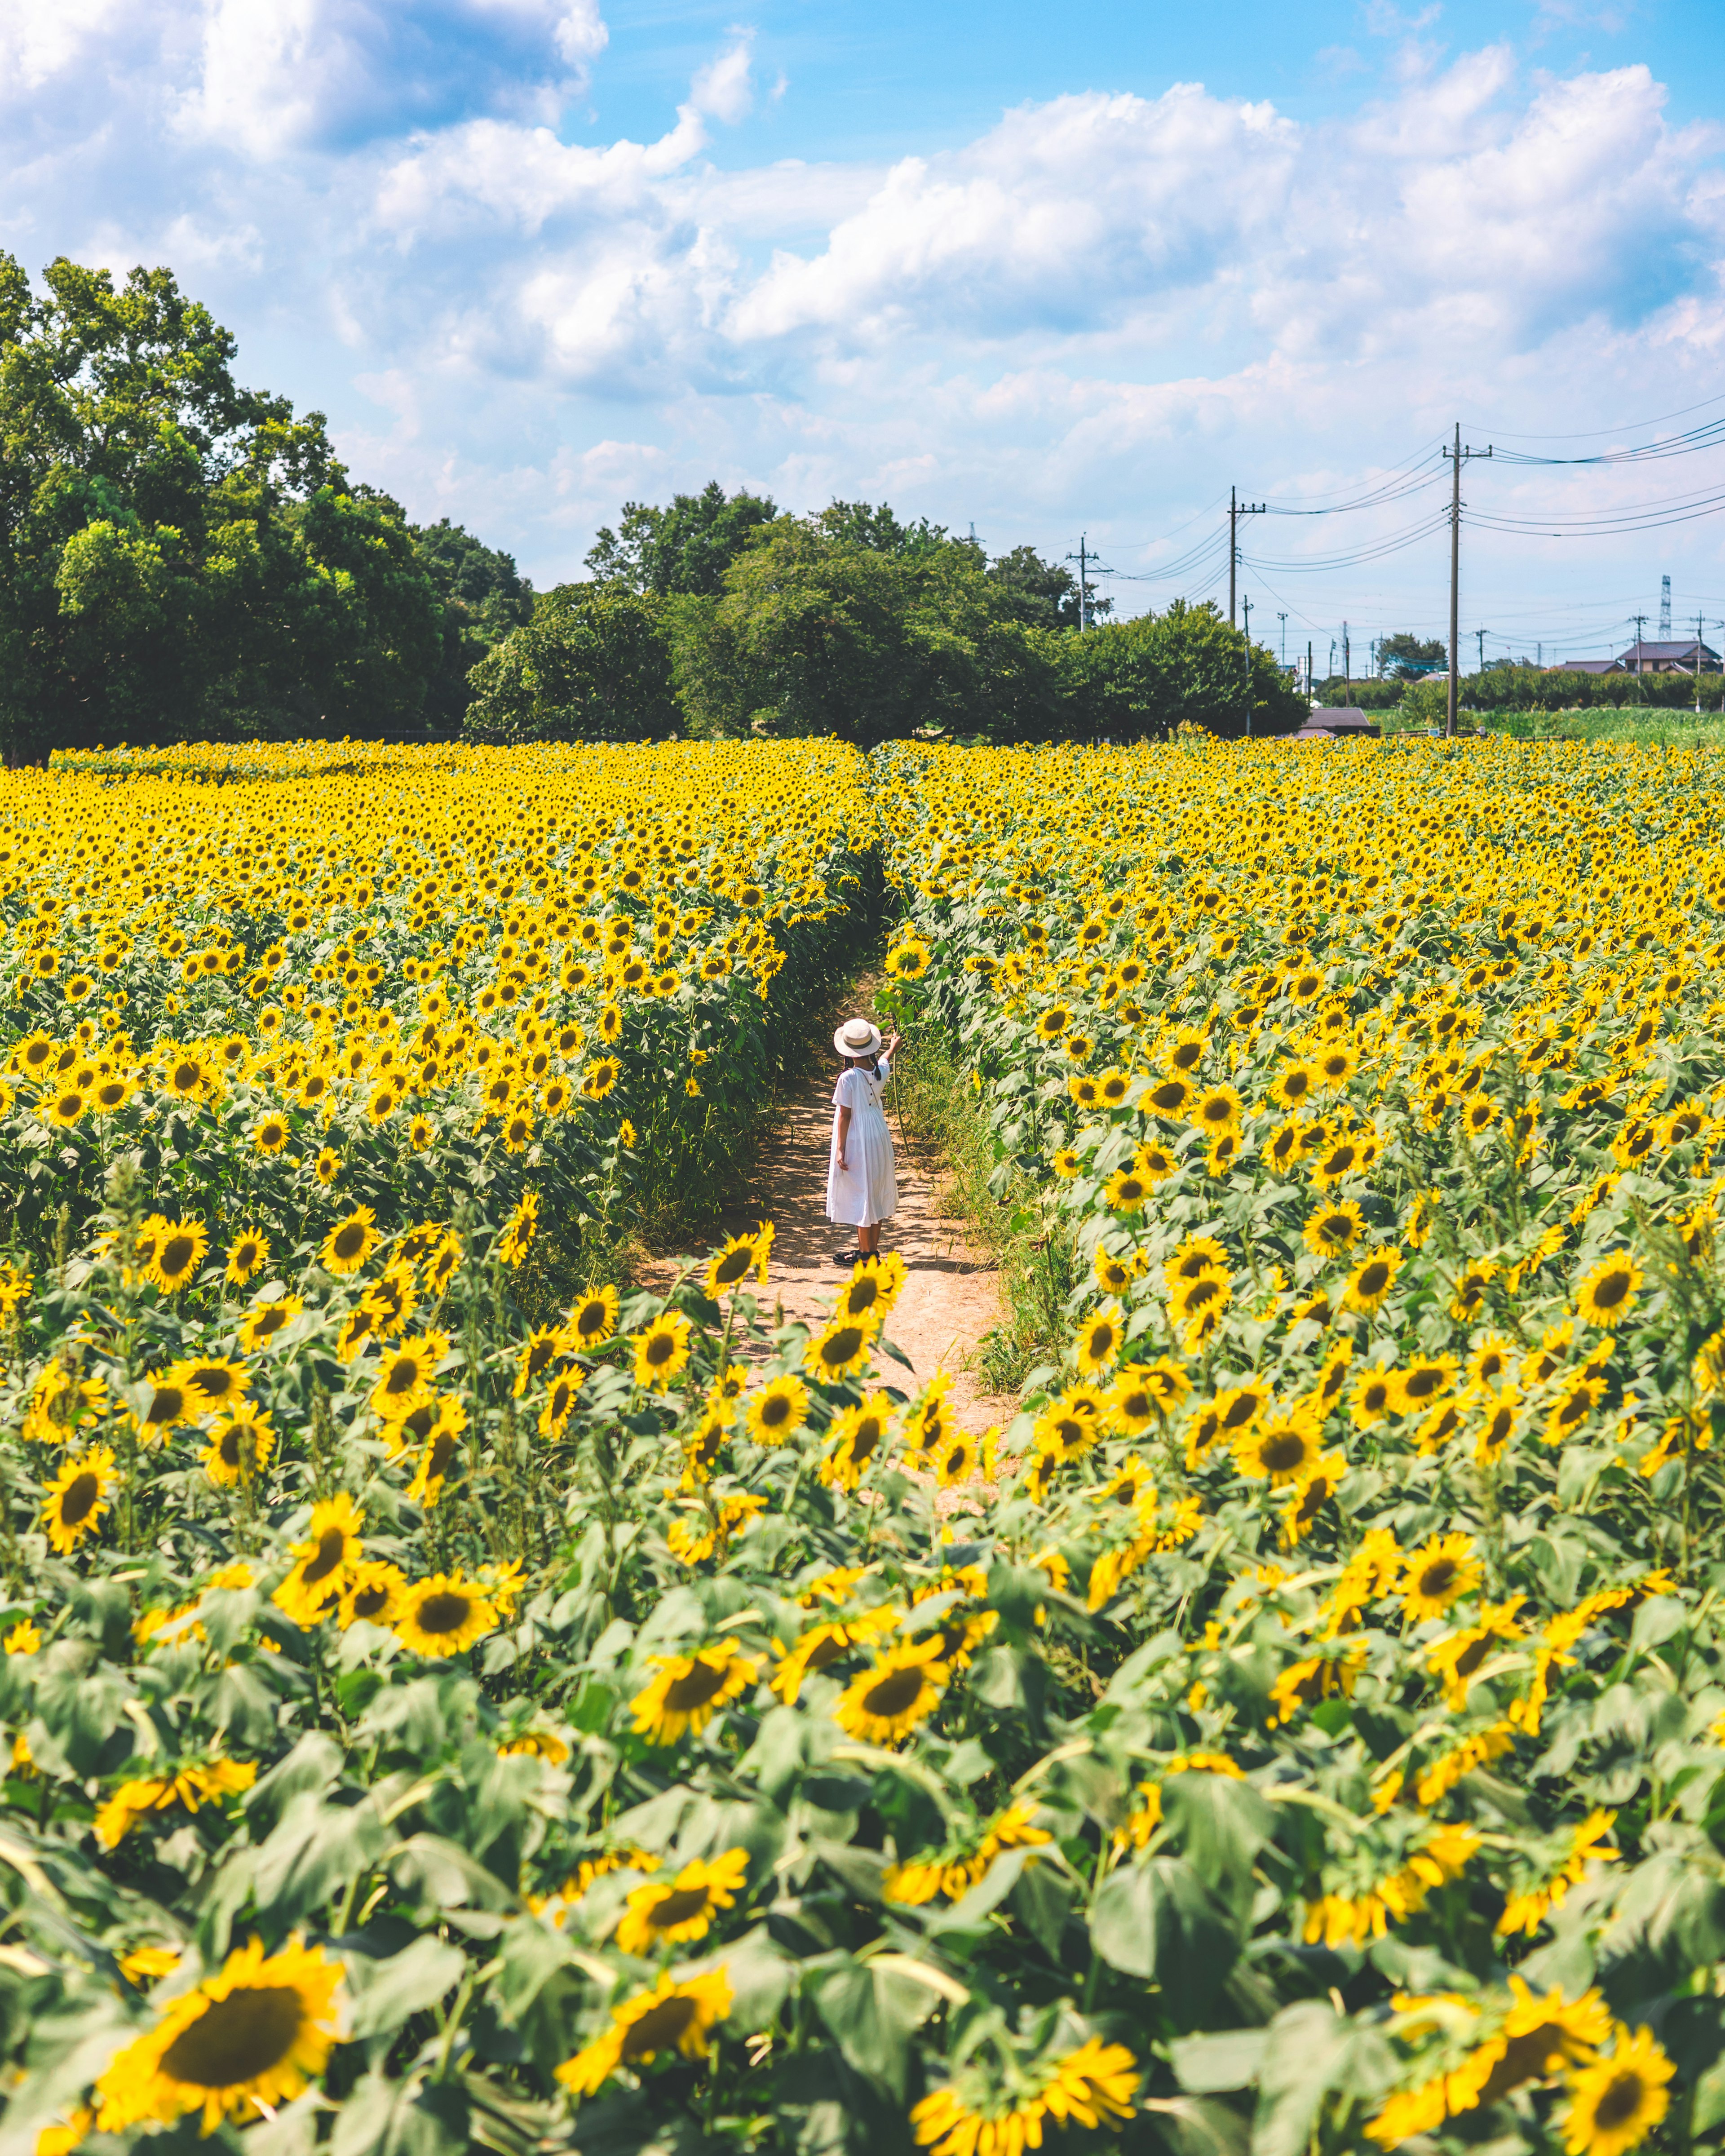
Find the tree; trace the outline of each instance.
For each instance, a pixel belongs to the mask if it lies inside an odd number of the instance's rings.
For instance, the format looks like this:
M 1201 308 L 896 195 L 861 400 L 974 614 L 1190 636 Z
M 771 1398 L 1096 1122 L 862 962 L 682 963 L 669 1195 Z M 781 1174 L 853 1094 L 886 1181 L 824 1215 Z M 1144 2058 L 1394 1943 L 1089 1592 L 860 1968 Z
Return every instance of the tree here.
M 927 729 L 962 734 L 1008 722 L 1029 732 L 1048 713 L 1052 661 L 986 579 L 978 549 L 916 531 L 904 547 L 876 547 L 856 534 L 892 536 L 878 512 L 841 504 L 811 519 L 783 518 L 730 564 L 721 598 L 675 602 L 669 613 L 679 692 L 691 731 L 709 735 L 830 734 L 862 746 Z
M 505 744 L 542 741 L 630 742 L 666 738 L 680 730 L 661 603 L 615 583 L 564 584 L 536 598 L 530 623 L 511 632 L 473 668 L 464 731 L 474 740 Z
M 1399 678 L 1416 678 L 1448 667 L 1448 646 L 1441 639 L 1421 639 L 1410 632 L 1399 632 L 1379 640 L 1379 662 L 1384 672 Z
M 403 511 L 387 496 L 353 485 L 331 449 L 321 413 L 296 418 L 288 400 L 240 388 L 233 378 L 234 339 L 162 270 L 135 269 L 117 290 L 109 273 L 56 259 L 35 294 L 17 259 L 0 253 L 0 740 L 12 759 L 63 744 L 313 730 L 398 732 L 414 726 L 438 649 L 439 602 L 414 554 Z
M 1009 595 L 1019 618 L 1029 625 L 1048 629 L 1079 629 L 1081 624 L 1077 578 L 1063 565 L 1043 560 L 1029 544 L 1022 544 L 989 562 L 986 574 Z M 1107 616 L 1112 612 L 1113 600 L 1096 598 L 1087 583 L 1086 596 L 1086 613 L 1091 619 Z
M 1178 599 L 1162 615 L 1148 614 L 1058 641 L 1061 700 L 1057 724 L 1063 737 L 1077 740 L 1169 737 L 1180 725 L 1194 725 L 1224 737 L 1236 737 L 1249 731 L 1256 737 L 1293 732 L 1307 716 L 1306 701 L 1292 690 L 1270 653 L 1223 620 L 1212 601 L 1194 607 Z
M 414 552 L 442 606 L 439 660 L 426 693 L 424 709 L 429 730 L 446 735 L 459 730 L 473 693 L 468 679 L 472 669 L 511 631 L 531 620 L 533 608 L 532 586 L 519 574 L 511 555 L 487 547 L 462 526 L 445 518 L 431 526 L 410 528 Z
M 716 596 L 723 589 L 726 568 L 780 514 L 770 499 L 741 490 L 728 498 L 715 480 L 698 495 L 677 495 L 668 509 L 634 502 L 624 503 L 619 532 L 602 526 L 585 560 L 595 579 L 620 582 L 635 590 L 663 597 L 677 594 Z

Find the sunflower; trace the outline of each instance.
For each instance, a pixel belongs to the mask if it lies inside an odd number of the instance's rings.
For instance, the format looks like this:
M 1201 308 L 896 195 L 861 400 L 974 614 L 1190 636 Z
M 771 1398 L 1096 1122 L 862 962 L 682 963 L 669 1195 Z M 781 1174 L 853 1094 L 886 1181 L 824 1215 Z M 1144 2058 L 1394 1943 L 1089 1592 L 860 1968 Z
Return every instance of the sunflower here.
M 386 1422 L 398 1423 L 411 1411 L 426 1403 L 432 1394 L 435 1369 L 449 1351 L 449 1336 L 435 1331 L 406 1337 L 385 1353 L 371 1398 L 372 1409 Z
M 511 1396 L 522 1399 L 558 1358 L 567 1352 L 568 1344 L 560 1326 L 535 1327 L 519 1352 Z
M 608 1285 L 589 1290 L 578 1299 L 570 1311 L 566 1330 L 567 1336 L 576 1349 L 583 1350 L 598 1347 L 611 1338 L 616 1331 L 619 1304 L 619 1292 L 615 1287 Z
M 422 1406 L 401 1427 L 403 1431 L 421 1417 L 426 1418 L 421 1455 L 406 1495 L 429 1510 L 436 1505 L 445 1480 L 456 1457 L 459 1440 L 466 1425 L 466 1413 L 451 1395 L 440 1399 L 434 1415 Z
M 1577 1289 L 1576 1307 L 1583 1320 L 1601 1328 L 1620 1321 L 1632 1306 L 1644 1276 L 1630 1252 L 1620 1252 L 1601 1260 L 1587 1275 Z
M 1314 1471 L 1322 1452 L 1322 1437 L 1314 1417 L 1300 1408 L 1270 1414 L 1252 1425 L 1233 1442 L 1234 1456 L 1239 1473 L 1250 1477 L 1268 1476 L 1272 1488 L 1281 1488 L 1303 1481 Z
M 1189 1079 L 1177 1073 L 1159 1079 L 1140 1096 L 1139 1106 L 1172 1120 L 1183 1113 L 1194 1096 L 1195 1089 Z
M 361 1534 L 363 1521 L 351 1496 L 342 1492 L 313 1508 L 307 1541 L 295 1547 L 295 1564 L 275 1594 L 275 1601 L 293 1621 L 306 1627 L 321 1621 L 345 1583 L 347 1572 L 364 1556 Z
M 928 1450 L 927 1463 L 936 1475 L 937 1486 L 942 1488 L 952 1487 L 969 1481 L 977 1471 L 978 1447 L 976 1440 L 961 1429 L 943 1435 L 938 1445 Z
M 1209 1267 L 1181 1281 L 1168 1294 L 1170 1314 L 1176 1324 L 1190 1330 L 1197 1322 L 1214 1317 L 1218 1319 L 1231 1301 L 1231 1281 L 1227 1275 Z
M 615 1058 L 600 1058 L 589 1066 L 583 1080 L 581 1091 L 586 1096 L 595 1101 L 604 1101 L 615 1087 L 621 1075 L 621 1065 Z
M 880 1744 L 896 1743 L 934 1712 L 948 1681 L 948 1670 L 938 1658 L 942 1642 L 940 1635 L 893 1649 L 878 1658 L 872 1668 L 850 1684 L 833 1708 L 834 1717 L 848 1733 L 860 1741 Z
M 338 1604 L 338 1619 L 344 1629 L 362 1620 L 385 1627 L 393 1626 L 408 1589 L 408 1579 L 397 1565 L 379 1560 L 364 1559 L 349 1573 Z
M 1150 1365 L 1128 1364 L 1116 1377 L 1110 1397 L 1113 1418 L 1129 1435 L 1136 1436 L 1158 1422 L 1185 1397 L 1190 1383 L 1178 1365 L 1164 1357 Z
M 360 1205 L 329 1230 L 321 1247 L 320 1258 L 326 1270 L 338 1276 L 352 1276 L 365 1264 L 379 1241 L 375 1227 L 376 1214 L 371 1208 Z
M 868 1360 L 875 1329 L 873 1325 L 860 1320 L 835 1317 L 822 1332 L 810 1338 L 804 1356 L 804 1368 L 818 1378 L 831 1382 L 849 1375 L 861 1368 Z
M 1052 1401 L 1033 1426 L 1033 1441 L 1037 1450 L 1062 1464 L 1084 1457 L 1104 1436 L 1106 1403 L 1102 1396 L 1086 1386 L 1072 1387 L 1063 1398 Z
M 271 1249 L 268 1240 L 256 1229 L 244 1229 L 228 1246 L 224 1280 L 228 1286 L 245 1286 L 269 1261 Z
M 1224 1132 L 1237 1132 L 1244 1107 L 1238 1092 L 1230 1085 L 1214 1085 L 1197 1096 L 1188 1110 L 1188 1122 L 1212 1137 Z
M 643 1332 L 632 1337 L 634 1383 L 644 1389 L 665 1391 L 689 1363 L 691 1322 L 684 1314 L 667 1310 L 654 1319 Z
M 893 1308 L 907 1280 L 907 1267 L 901 1253 L 895 1251 L 887 1254 L 872 1253 L 858 1260 L 834 1304 L 834 1318 L 872 1322 L 883 1317 Z
M 757 1681 L 758 1669 L 756 1661 L 742 1654 L 734 1640 L 725 1637 L 687 1656 L 654 1656 L 649 1663 L 655 1674 L 630 1703 L 635 1733 L 658 1746 L 675 1744 L 685 1734 L 699 1734 L 721 1707 L 748 1690 Z
M 193 1278 L 208 1250 L 208 1230 L 198 1222 L 166 1223 L 154 1248 L 153 1256 L 146 1275 L 157 1286 L 169 1293 L 178 1292 Z
M 1343 1307 L 1368 1316 L 1381 1309 L 1393 1287 L 1402 1263 L 1402 1255 L 1398 1248 L 1384 1244 L 1367 1253 L 1352 1270 L 1343 1298 Z
M 41 1517 L 52 1548 L 61 1555 L 69 1554 L 85 1537 L 93 1532 L 108 1507 L 107 1493 L 114 1476 L 114 1455 L 110 1448 L 102 1447 L 64 1460 L 55 1478 L 49 1484 Z
M 670 1881 L 655 1881 L 632 1892 L 614 1934 L 615 1944 L 622 1953 L 645 1956 L 660 1947 L 693 1943 L 707 1935 L 716 1913 L 732 1907 L 749 1869 L 747 1851 L 736 1846 L 709 1863 L 697 1859 L 686 1866 Z
M 594 2094 L 621 2065 L 640 2066 L 666 2051 L 695 2061 L 707 2056 L 709 2033 L 730 2011 L 733 1994 L 721 1968 L 680 1980 L 675 1971 L 666 1970 L 654 1990 L 639 1994 L 614 2010 L 612 2028 L 555 2070 L 557 2078 L 577 2097 Z
M 1307 1223 L 1302 1235 L 1307 1249 L 1321 1256 L 1334 1255 L 1348 1250 L 1365 1230 L 1365 1222 L 1358 1204 L 1351 1199 L 1319 1206 Z
M 1568 2156 L 1619 2156 L 1643 2143 L 1672 2105 L 1666 2086 L 1676 2070 L 1646 2028 L 1631 2033 L 1620 2025 L 1609 2059 L 1593 2058 L 1570 2073 L 1570 2106 L 1563 2118 L 1563 2147 Z
M 142 2123 L 166 2125 L 200 2109 L 206 2136 L 228 2118 L 242 2122 L 288 2103 L 321 2073 L 339 2037 L 336 2027 L 342 1966 L 320 1949 L 305 1948 L 296 1933 L 280 1952 L 266 1959 L 259 1939 L 228 1956 L 219 1972 L 168 2005 L 156 2026 L 120 2051 L 95 2084 L 98 2128 L 111 2134 Z
M 1374 1427 L 1395 1409 L 1396 1399 L 1397 1373 L 1391 1369 L 1368 1368 L 1356 1379 L 1350 1397 L 1350 1414 L 1354 1424 L 1362 1430 Z
M 40 1103 L 40 1112 L 44 1121 L 54 1128 L 73 1128 L 90 1107 L 90 1102 L 85 1093 L 76 1087 L 55 1088 Z
M 224 1358 L 209 1357 L 188 1359 L 174 1366 L 168 1374 L 170 1382 L 177 1381 L 185 1389 L 190 1410 L 198 1416 L 229 1409 L 241 1403 L 249 1380 L 244 1367 Z
M 1134 1165 L 1118 1168 L 1109 1178 L 1103 1192 L 1104 1201 L 1111 1210 L 1119 1213 L 1136 1212 L 1144 1205 L 1155 1185 L 1153 1178 L 1139 1172 Z
M 1404 1612 L 1414 1621 L 1442 1616 L 1455 1601 L 1478 1586 L 1481 1574 L 1472 1538 L 1461 1532 L 1435 1537 L 1407 1558 L 1402 1594 Z
M 223 1487 L 236 1485 L 265 1466 L 275 1446 L 275 1433 L 267 1416 L 245 1409 L 217 1424 L 211 1432 L 202 1464 L 213 1481 Z
M 446 1656 L 459 1653 L 496 1628 L 497 1610 L 478 1584 L 464 1579 L 459 1573 L 438 1573 L 408 1588 L 400 1597 L 398 1611 L 393 1628 L 398 1639 L 411 1651 L 426 1656 Z
M 1086 1319 L 1081 1326 L 1073 1349 L 1078 1369 L 1085 1378 L 1097 1376 L 1116 1362 L 1123 1343 L 1125 1329 L 1122 1314 L 1118 1306 L 1110 1302 Z
M 855 1487 L 863 1472 L 877 1455 L 890 1432 L 894 1408 L 889 1395 L 882 1390 L 870 1394 L 862 1402 L 842 1411 L 834 1420 L 830 1432 L 832 1442 L 819 1471 L 820 1480 L 829 1486 L 848 1490 Z
M 773 1230 L 768 1224 L 762 1223 L 754 1235 L 741 1235 L 732 1236 L 708 1262 L 705 1275 L 706 1292 L 715 1300 L 723 1292 L 737 1290 L 752 1272 L 762 1286 L 765 1285 Z
M 1414 1358 L 1406 1368 L 1395 1373 L 1395 1391 L 1390 1404 L 1394 1411 L 1404 1414 L 1420 1411 L 1449 1392 L 1455 1383 L 1456 1365 L 1454 1357 Z
M 583 1373 L 578 1369 L 561 1371 L 552 1381 L 537 1423 L 538 1433 L 548 1439 L 559 1439 L 565 1430 L 583 1380 Z
M 403 1330 L 418 1305 L 413 1265 L 398 1256 L 389 1262 L 382 1276 L 367 1289 L 362 1301 L 375 1319 L 377 1332 L 387 1337 Z
M 1307 1101 L 1322 1080 L 1315 1065 L 1301 1060 L 1284 1067 L 1268 1088 L 1266 1098 L 1279 1109 L 1292 1110 Z
M 320 1150 L 315 1160 L 314 1173 L 320 1185 L 325 1188 L 330 1188 L 336 1179 L 340 1171 L 341 1163 L 340 1157 L 331 1147 L 326 1146 Z
M 757 1444 L 770 1446 L 785 1443 L 806 1424 L 809 1406 L 809 1389 L 795 1376 L 783 1375 L 772 1379 L 747 1398 L 746 1416 L 748 1430 Z

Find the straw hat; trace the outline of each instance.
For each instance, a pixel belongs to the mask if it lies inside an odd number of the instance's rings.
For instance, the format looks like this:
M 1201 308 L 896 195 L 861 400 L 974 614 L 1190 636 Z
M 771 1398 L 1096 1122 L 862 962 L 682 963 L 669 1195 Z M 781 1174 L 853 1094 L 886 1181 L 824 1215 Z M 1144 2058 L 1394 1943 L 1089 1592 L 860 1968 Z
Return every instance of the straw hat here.
M 835 1049 L 841 1057 L 863 1060 L 878 1055 L 882 1047 L 882 1036 L 878 1028 L 866 1019 L 856 1018 L 848 1021 L 835 1031 L 834 1040 Z

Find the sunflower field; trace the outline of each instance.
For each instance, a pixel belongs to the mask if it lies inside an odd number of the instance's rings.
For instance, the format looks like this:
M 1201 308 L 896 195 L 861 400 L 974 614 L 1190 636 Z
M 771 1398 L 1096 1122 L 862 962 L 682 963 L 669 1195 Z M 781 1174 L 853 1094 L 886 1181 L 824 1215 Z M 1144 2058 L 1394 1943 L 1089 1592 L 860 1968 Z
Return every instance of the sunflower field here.
M 1719 767 L 1703 755 L 1422 745 L 1341 752 L 1185 743 L 1051 754 L 900 747 L 393 752 L 316 744 L 234 764 L 102 756 L 0 782 L 13 1042 L 0 1160 L 15 1227 L 0 1282 L 1 2005 L 8 2054 L 0 2153 L 221 2146 L 268 2156 L 533 2150 L 1209 2156 L 1691 2150 L 1725 2138 L 1725 1645 L 1719 1634 L 1725 1322 L 1712 1160 L 1725 1130 Z M 741 1127 L 722 1088 L 783 1050 L 798 993 L 855 946 L 877 875 L 894 903 L 890 1000 L 961 1055 L 1022 1234 L 1061 1243 L 1083 1281 L 1011 1420 L 967 1431 L 942 1382 L 910 1389 L 891 1335 L 903 1262 L 860 1265 L 818 1326 L 779 1321 L 767 1222 L 646 1294 L 603 1274 L 603 1223 Z

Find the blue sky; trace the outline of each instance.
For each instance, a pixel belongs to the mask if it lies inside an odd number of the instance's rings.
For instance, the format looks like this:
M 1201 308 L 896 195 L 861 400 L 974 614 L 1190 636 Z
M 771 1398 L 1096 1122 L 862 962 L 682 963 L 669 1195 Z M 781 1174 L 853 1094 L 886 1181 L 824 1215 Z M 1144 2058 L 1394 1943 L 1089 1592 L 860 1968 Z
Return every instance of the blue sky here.
M 1273 507 L 1243 538 L 1254 629 L 1325 649 L 1346 620 L 1358 670 L 1379 632 L 1443 626 L 1447 559 L 1437 441 L 1460 418 L 1471 443 L 1608 431 L 1554 454 L 1640 440 L 1710 416 L 1642 426 L 1725 392 L 1725 108 L 1717 117 L 1725 12 L 1691 0 L 1466 0 L 1053 8 L 1017 4 L 639 4 L 637 0 L 11 0 L 0 17 L 0 242 L 35 270 L 58 252 L 114 265 L 165 261 L 238 335 L 242 377 L 324 410 L 356 474 L 511 550 L 540 584 L 569 577 L 619 504 L 721 478 L 803 510 L 841 495 L 1063 555 L 1088 534 L 1122 612 L 1225 590 L 1219 515 L 1230 482 Z M 1471 466 L 1461 613 L 1471 648 L 1584 654 L 1609 649 L 1671 574 L 1676 614 L 1725 619 L 1725 518 L 1584 537 L 1579 519 L 1648 522 L 1725 483 L 1725 449 L 1641 466 Z M 1335 515 L 1290 515 L 1382 490 L 1393 498 Z

